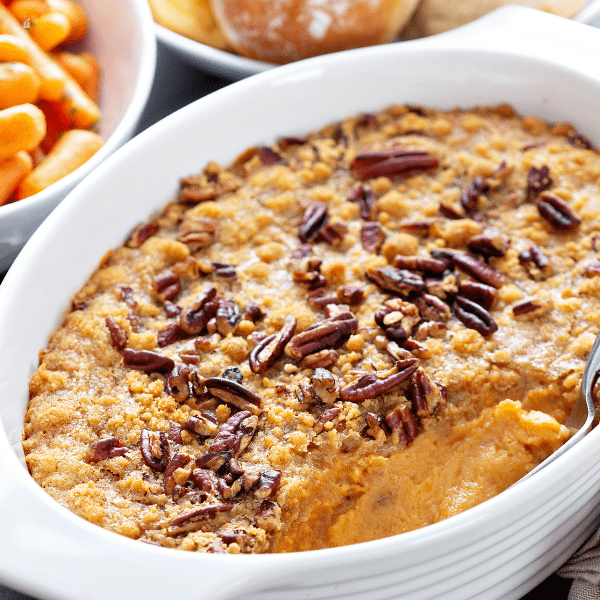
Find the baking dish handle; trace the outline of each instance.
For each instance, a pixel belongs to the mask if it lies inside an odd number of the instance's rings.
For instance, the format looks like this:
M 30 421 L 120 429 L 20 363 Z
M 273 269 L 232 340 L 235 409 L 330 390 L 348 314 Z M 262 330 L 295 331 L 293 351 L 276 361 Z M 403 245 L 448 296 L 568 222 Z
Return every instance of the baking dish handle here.
M 470 48 L 486 50 L 522 53 L 566 66 L 570 69 L 586 73 L 596 78 L 600 77 L 600 64 L 597 59 L 600 48 L 600 29 L 589 25 L 523 6 L 510 5 L 502 7 L 468 24 L 453 30 L 409 43 L 423 43 L 438 48 L 462 46 L 466 43 Z M 593 2 L 589 9 L 600 10 Z

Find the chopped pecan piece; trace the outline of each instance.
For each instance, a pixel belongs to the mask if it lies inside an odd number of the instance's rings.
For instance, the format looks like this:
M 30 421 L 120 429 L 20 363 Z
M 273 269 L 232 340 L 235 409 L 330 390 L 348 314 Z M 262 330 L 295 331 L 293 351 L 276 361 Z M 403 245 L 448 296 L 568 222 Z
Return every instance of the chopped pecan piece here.
M 124 285 L 117 286 L 118 291 L 119 290 L 121 298 L 129 307 L 129 308 L 133 309 L 137 306 L 137 302 L 134 297 L 134 292 L 132 288 Z
M 277 164 L 281 164 L 286 163 L 282 156 L 277 153 L 276 151 L 269 147 L 263 146 L 259 151 L 258 155 L 260 159 L 263 164 L 269 166 Z
M 347 198 L 348 202 L 358 202 L 360 209 L 360 217 L 366 221 L 375 221 L 377 216 L 376 203 L 377 196 L 371 187 L 358 182 L 350 191 Z
M 568 143 L 575 148 L 581 149 L 592 150 L 594 147 L 590 140 L 581 134 L 577 133 L 568 137 L 567 140 Z
M 286 315 L 282 329 L 277 333 L 267 337 L 254 348 L 250 354 L 249 361 L 251 370 L 255 373 L 260 374 L 271 368 L 278 358 L 283 355 L 286 344 L 292 339 L 296 328 L 296 318 L 292 315 Z
M 175 343 L 181 340 L 185 337 L 185 332 L 181 328 L 178 323 L 171 323 L 165 328 L 157 332 L 157 340 L 159 347 L 164 347 Z
M 167 272 L 160 276 L 153 279 L 153 284 L 156 291 L 159 296 L 163 301 L 170 300 L 172 301 L 177 295 L 181 288 L 180 278 L 173 272 Z
M 175 304 L 168 299 L 164 304 L 165 314 L 166 312 L 167 317 L 172 318 L 177 317 L 181 312 L 181 307 Z
M 347 285 L 344 285 L 337 288 L 337 302 L 350 305 L 354 305 L 359 304 L 363 301 L 365 294 L 364 290 L 359 287 Z
M 285 347 L 286 354 L 295 359 L 303 358 L 309 354 L 313 354 L 321 350 L 335 348 L 343 344 L 352 334 L 356 333 L 358 325 L 357 319 L 349 312 L 345 312 L 335 316 L 316 323 L 311 326 L 301 333 L 294 336 Z
M 341 412 L 340 408 L 336 406 L 332 406 L 324 411 L 319 417 L 313 427 L 314 431 L 318 435 L 324 431 L 326 423 L 333 421 Z
M 164 489 L 166 494 L 173 494 L 175 487 L 183 485 L 189 476 L 188 472 L 182 477 L 176 477 L 175 471 L 184 468 L 191 460 L 192 458 L 182 453 L 176 453 L 169 463 L 164 473 Z
M 191 176 L 181 180 L 181 189 L 180 196 L 182 201 L 191 204 L 196 204 L 215 199 L 223 194 L 238 189 L 242 183 L 240 179 L 230 173 L 225 172 L 213 175 Z
M 166 373 L 172 370 L 175 365 L 174 361 L 170 358 L 151 351 L 141 350 L 137 351 L 129 348 L 125 348 L 123 354 L 123 363 L 125 367 L 142 371 L 146 373 L 157 372 Z
M 405 178 L 435 170 L 439 164 L 438 159 L 425 151 L 409 150 L 398 148 L 393 148 L 388 150 L 365 152 L 357 155 L 351 163 L 352 172 L 360 179 L 368 179 L 383 176 L 394 178 Z
M 208 246 L 214 241 L 217 227 L 217 220 L 210 218 L 195 219 L 187 218 L 181 223 L 177 240 L 189 246 L 191 251 L 195 252 L 199 249 Z
M 392 434 L 392 443 L 401 443 L 406 446 L 415 439 L 418 434 L 418 425 L 412 413 L 406 404 L 402 404 L 390 412 L 385 418 L 385 422 Z
M 487 337 L 493 334 L 499 328 L 487 310 L 478 304 L 461 296 L 457 296 L 454 305 L 454 311 L 456 316 L 466 327 L 479 332 L 482 336 Z
M 153 432 L 146 429 L 141 431 L 140 444 L 140 448 L 143 459 L 146 465 L 156 471 L 165 471 L 169 462 L 169 445 L 167 437 L 164 432 Z
M 191 415 L 183 426 L 183 428 L 187 431 L 193 432 L 203 437 L 213 437 L 217 435 L 219 431 L 219 428 L 216 420 L 213 416 L 206 413 L 200 413 L 202 414 Z
M 180 364 L 175 366 L 166 379 L 166 392 L 171 396 L 181 403 L 185 402 L 190 397 L 190 389 L 188 384 L 190 371 L 189 367 Z
M 90 447 L 89 458 L 89 462 L 94 463 L 119 456 L 124 456 L 130 450 L 122 445 L 122 443 L 115 437 L 110 437 L 108 438 L 104 438 L 92 443 Z
M 485 195 L 489 190 L 489 186 L 487 182 L 483 177 L 478 175 L 474 177 L 467 187 L 467 188 L 463 190 L 461 198 L 461 206 L 469 213 L 470 213 L 477 209 L 478 200 L 481 195 Z
M 467 241 L 467 246 L 470 251 L 481 255 L 485 257 L 495 256 L 496 257 L 501 257 L 505 255 L 509 245 L 507 237 L 493 233 L 473 236 Z
M 261 472 L 257 485 L 253 492 L 256 498 L 261 500 L 265 500 L 275 494 L 279 486 L 281 479 L 281 471 L 277 470 L 269 470 Z
M 440 202 L 438 208 L 439 212 L 448 219 L 453 220 L 457 220 L 465 218 L 465 215 L 461 205 L 460 209 L 449 204 L 445 202 Z
M 127 241 L 126 245 L 131 248 L 137 248 L 141 246 L 145 241 L 157 233 L 158 229 L 158 225 L 155 223 L 144 223 L 136 228 Z
M 219 304 L 216 288 L 212 287 L 204 294 L 189 308 L 182 310 L 179 316 L 179 325 L 184 332 L 189 335 L 196 335 L 202 332 L 206 327 L 210 319 L 215 317 Z
M 275 532 L 281 530 L 281 509 L 278 504 L 272 501 L 266 500 L 261 503 L 261 504 L 259 509 L 255 515 L 255 521 L 258 527 L 262 528 L 267 532 Z
M 440 389 L 435 385 L 432 386 L 429 379 L 422 369 L 419 369 L 411 376 L 409 388 L 412 402 L 413 411 L 416 417 L 423 418 L 432 414 L 435 410 L 442 400 Z
M 206 492 L 212 492 L 214 488 L 213 485 L 213 481 L 209 471 L 205 469 L 199 468 L 192 469 L 191 478 L 194 483 L 201 491 Z
M 514 306 L 512 310 L 514 316 L 519 316 L 523 315 L 539 310 L 541 307 L 541 302 L 534 300 L 529 300 Z
M 502 287 L 506 282 L 506 278 L 499 270 L 484 262 L 474 255 L 467 253 L 455 253 L 452 258 L 454 264 L 461 270 L 482 282 L 497 288 Z
M 327 223 L 322 227 L 314 238 L 315 241 L 322 241 L 334 245 L 340 245 L 344 238 L 349 228 L 345 224 L 338 222 L 335 223 Z
M 316 395 L 326 404 L 331 404 L 337 400 L 339 396 L 339 384 L 335 376 L 331 372 L 324 368 L 318 367 L 315 371 L 311 379 L 311 383 Z
M 232 503 L 224 503 L 205 506 L 185 514 L 176 517 L 169 522 L 167 528 L 167 535 L 174 536 L 200 530 L 207 520 L 215 518 L 219 513 L 231 511 L 235 505 Z
M 241 321 L 242 316 L 236 303 L 231 301 L 220 300 L 218 306 L 216 313 L 216 326 L 219 333 L 225 337 L 234 331 L 237 325 Z
M 373 439 L 377 439 L 382 432 L 385 436 L 386 430 L 386 426 L 383 418 L 375 413 L 370 412 L 367 413 L 365 418 L 366 422 L 366 425 L 362 433 L 363 436 L 369 437 Z
M 527 176 L 527 180 L 526 197 L 527 201 L 533 201 L 542 192 L 549 189 L 552 185 L 553 181 L 550 175 L 548 166 L 545 165 L 539 168 L 532 166 L 530 169 Z
M 124 331 L 123 331 L 112 317 L 108 316 L 105 320 L 105 324 L 109 330 L 112 345 L 118 350 L 123 350 L 127 344 L 128 338 Z
M 540 194 L 537 201 L 537 207 L 541 216 L 557 229 L 566 230 L 578 227 L 581 222 L 580 218 L 576 214 L 567 203 L 558 196 L 550 192 L 545 191 Z
M 366 277 L 378 285 L 382 289 L 400 294 L 404 296 L 407 296 L 415 292 L 422 292 L 425 288 L 425 284 L 423 278 L 417 274 L 407 270 L 390 267 L 379 267 L 377 268 L 369 268 L 366 272 Z
M 589 278 L 593 277 L 600 276 L 600 262 L 596 261 L 587 266 L 584 272 L 584 276 Z
M 258 305 L 253 303 L 249 303 L 246 307 L 243 319 L 251 321 L 255 323 L 260 320 L 265 316 L 263 312 Z
M 219 471 L 220 469 L 229 465 L 232 457 L 230 451 L 223 451 L 221 452 L 209 452 L 195 459 L 195 463 L 198 468 L 205 469 L 207 468 L 215 472 Z
M 323 308 L 330 304 L 338 303 L 338 296 L 333 294 L 327 294 L 323 288 L 319 287 L 308 294 L 306 298 L 308 303 L 313 306 L 320 308 Z
M 518 257 L 521 265 L 525 266 L 530 276 L 535 280 L 539 280 L 551 274 L 552 270 L 550 260 L 544 252 L 535 244 L 531 242 L 531 245 L 520 253 Z
M 385 240 L 386 235 L 380 224 L 375 222 L 362 223 L 360 236 L 361 238 L 361 244 L 366 251 L 378 254 Z
M 340 392 L 340 400 L 358 403 L 368 399 L 372 399 L 390 391 L 409 378 L 418 367 L 421 362 L 415 358 L 408 359 L 397 361 L 393 368 L 381 374 L 371 373 L 362 376 L 357 381 L 342 388 Z
M 167 435 L 168 439 L 169 439 L 177 444 L 183 444 L 183 440 L 181 434 L 181 427 L 178 423 L 172 422 L 170 424 L 169 432 Z
M 211 265 L 215 276 L 224 278 L 229 279 L 237 279 L 237 274 L 235 268 L 232 264 L 220 261 L 213 261 Z
M 447 321 L 451 316 L 450 308 L 446 303 L 436 296 L 426 293 L 415 299 L 414 302 L 422 319 L 426 321 Z
M 218 452 L 229 451 L 233 457 L 238 457 L 246 448 L 254 436 L 258 422 L 258 417 L 252 414 L 248 411 L 242 411 L 230 417 L 224 424 L 219 427 L 217 435 L 209 447 L 209 452 Z
M 260 397 L 242 385 L 236 382 L 226 378 L 216 377 L 206 379 L 205 384 L 207 389 L 210 393 L 223 401 L 236 407 L 242 410 L 246 410 L 255 415 L 260 414 L 260 409 L 262 402 Z
M 323 202 L 317 202 L 309 205 L 306 209 L 300 223 L 298 234 L 298 236 L 301 242 L 306 242 L 315 238 L 321 229 L 328 222 L 328 205 Z

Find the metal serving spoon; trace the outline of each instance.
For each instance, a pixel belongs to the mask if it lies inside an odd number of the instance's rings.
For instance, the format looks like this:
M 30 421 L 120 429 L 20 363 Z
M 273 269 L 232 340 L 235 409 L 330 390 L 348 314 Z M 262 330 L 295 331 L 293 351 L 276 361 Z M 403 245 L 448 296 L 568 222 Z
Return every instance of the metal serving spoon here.
M 549 464 L 563 454 L 578 442 L 591 430 L 595 414 L 593 391 L 600 373 L 600 333 L 599 333 L 592 348 L 584 369 L 578 399 L 571 413 L 564 424 L 571 430 L 571 436 L 567 442 L 526 475 L 519 480 L 519 482 L 528 478 Z

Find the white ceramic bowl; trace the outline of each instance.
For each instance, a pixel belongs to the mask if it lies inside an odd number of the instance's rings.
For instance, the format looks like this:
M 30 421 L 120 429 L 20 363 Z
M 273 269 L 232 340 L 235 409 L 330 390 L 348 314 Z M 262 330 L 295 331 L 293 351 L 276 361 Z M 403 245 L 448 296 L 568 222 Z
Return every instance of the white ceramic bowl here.
M 233 81 L 241 79 L 250 75 L 259 73 L 276 66 L 274 64 L 250 59 L 203 44 L 176 33 L 160 25 L 155 24 L 157 39 L 191 65 Z M 590 24 L 600 17 L 600 0 L 589 0 L 584 9 L 573 18 L 574 21 Z M 600 22 L 596 24 L 600 26 Z
M 97 57 L 101 67 L 101 84 L 99 102 L 103 114 L 99 132 L 105 141 L 103 147 L 88 161 L 77 170 L 38 194 L 12 204 L 0 207 L 0 274 L 7 269 L 27 240 L 43 220 L 74 187 L 85 176 L 132 136 L 152 87 L 156 58 L 156 44 L 152 16 L 146 0 L 120 0 L 116 3 L 103 0 L 77 0 L 88 15 L 89 29 L 79 48 L 93 52 Z
M 56 503 L 30 477 L 24 465 L 21 444 L 22 419 L 28 398 L 27 380 L 38 364 L 38 353 L 70 304 L 70 297 L 88 277 L 108 248 L 119 245 L 136 224 L 166 203 L 178 189 L 178 180 L 212 159 L 226 164 L 247 146 L 271 143 L 280 136 L 300 135 L 354 112 L 378 110 L 398 101 L 444 108 L 510 102 L 523 114 L 535 113 L 550 121 L 570 121 L 600 147 L 600 71 L 596 60 L 600 46 L 600 31 L 543 13 L 509 6 L 457 31 L 425 40 L 363 49 L 316 58 L 259 74 L 207 96 L 141 133 L 92 172 L 44 222 L 17 258 L 0 289 L 0 581 L 33 595 L 62 600 L 162 600 L 176 596 L 217 600 L 383 599 L 506 600 L 519 598 L 564 562 L 598 523 L 600 516 L 600 429 L 595 430 L 549 466 L 491 500 L 447 520 L 413 532 L 353 546 L 299 553 L 249 556 L 197 554 L 154 547 L 119 536 L 84 521 Z

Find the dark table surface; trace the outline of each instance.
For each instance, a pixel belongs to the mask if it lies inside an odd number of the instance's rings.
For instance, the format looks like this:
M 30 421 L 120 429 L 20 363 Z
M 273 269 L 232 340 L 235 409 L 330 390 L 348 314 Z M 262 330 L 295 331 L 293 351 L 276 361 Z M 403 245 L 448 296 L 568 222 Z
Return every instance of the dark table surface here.
M 159 44 L 156 77 L 154 87 L 141 120 L 138 132 L 148 127 L 171 113 L 201 97 L 229 84 L 229 81 L 201 71 L 185 63 L 166 48 Z M 525 600 L 567 600 L 571 581 L 552 575 L 522 598 Z M 20 593 L 0 584 L 0 600 L 33 600 L 32 597 Z M 5 275 L 0 274 L 0 283 Z

